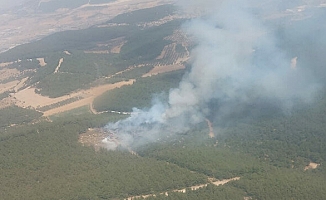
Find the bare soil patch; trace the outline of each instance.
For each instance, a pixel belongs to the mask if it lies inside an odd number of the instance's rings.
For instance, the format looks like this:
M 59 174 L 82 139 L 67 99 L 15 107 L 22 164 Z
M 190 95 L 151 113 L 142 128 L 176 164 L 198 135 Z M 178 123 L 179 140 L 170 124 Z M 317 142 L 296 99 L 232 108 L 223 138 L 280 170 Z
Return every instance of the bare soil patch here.
M 156 66 L 150 71 L 142 76 L 143 77 L 148 77 L 156 75 L 163 73 L 174 71 L 182 69 L 185 69 L 185 65 L 181 64 L 177 64 L 173 65 L 170 65 Z
M 102 50 L 94 51 L 96 50 L 92 51 L 84 51 L 84 53 L 91 54 L 109 54 L 109 51 L 107 50 Z
M 241 180 L 240 179 L 240 177 L 233 177 L 235 178 L 220 180 L 216 180 L 212 178 L 208 178 L 209 183 L 200 185 L 192 186 L 188 188 L 178 189 L 171 191 L 173 192 L 186 193 L 189 189 L 194 191 L 195 190 L 196 190 L 207 187 L 208 185 L 210 183 L 216 186 L 224 185 L 225 184 L 231 181 Z M 127 200 L 133 200 L 142 198 L 145 199 L 150 197 L 154 197 L 157 195 L 153 194 L 147 194 L 145 195 L 133 196 L 126 199 Z M 163 192 L 159 194 L 163 195 L 168 196 L 170 192 L 166 191 L 168 192 Z
M 49 110 L 45 112 L 44 111 L 44 116 L 48 116 L 59 113 L 71 110 L 77 108 L 87 105 L 91 105 L 96 97 L 100 96 L 101 95 L 105 92 L 116 88 L 119 88 L 125 85 L 129 85 L 133 84 L 134 80 L 128 80 L 130 81 L 117 82 L 119 83 L 112 84 L 108 84 L 92 88 L 88 90 L 84 90 L 73 94 L 70 96 L 76 96 L 80 95 L 85 97 L 82 99 L 63 106 Z
M 0 67 L 5 67 L 14 63 L 15 62 L 2 62 L 4 63 L 0 63 Z
M 314 169 L 316 169 L 321 165 L 316 163 L 310 162 L 309 165 L 304 168 L 304 171 Z
M 3 92 L 9 91 L 14 89 L 14 87 L 16 87 L 19 82 L 20 81 L 12 81 L 4 84 L 0 84 L 0 93 L 5 93 Z
M 63 63 L 64 59 L 62 57 L 59 61 L 58 65 L 55 70 L 54 73 L 58 73 L 62 63 Z
M 16 69 L 11 69 L 3 68 L 5 69 L 1 69 L 0 72 L 0 81 L 2 81 L 12 77 L 16 77 L 16 76 L 20 75 L 20 71 Z
M 25 82 L 30 78 L 27 77 L 23 79 L 14 87 L 14 91 L 15 93 L 19 91 L 18 90 L 25 86 Z
M 46 63 L 44 58 L 37 58 L 38 62 L 39 60 L 39 65 L 42 67 L 46 66 L 48 64 Z
M 14 94 L 13 93 L 13 98 L 16 100 L 15 103 L 17 106 L 24 107 L 30 107 L 28 106 L 35 108 L 42 107 L 56 103 L 62 101 L 66 99 L 71 98 L 71 96 L 67 95 L 61 97 L 55 98 L 51 98 L 35 93 L 35 88 L 31 87 L 28 87 Z
M 17 106 L 24 107 L 32 107 L 36 109 L 42 107 L 47 106 L 61 102 L 74 97 L 81 97 L 81 99 L 71 103 L 44 112 L 44 116 L 48 116 L 62 112 L 68 111 L 76 108 L 91 104 L 96 97 L 111 89 L 118 88 L 124 85 L 129 85 L 133 84 L 134 80 L 130 80 L 128 81 L 124 81 L 113 84 L 108 84 L 95 87 L 91 88 L 87 90 L 82 90 L 63 96 L 55 98 L 50 98 L 36 93 L 34 87 L 29 87 L 18 92 L 12 95 L 13 96 L 12 100 Z M 18 80 L 16 84 L 18 84 Z
M 64 51 L 64 52 L 66 55 L 70 55 L 72 54 L 68 51 Z

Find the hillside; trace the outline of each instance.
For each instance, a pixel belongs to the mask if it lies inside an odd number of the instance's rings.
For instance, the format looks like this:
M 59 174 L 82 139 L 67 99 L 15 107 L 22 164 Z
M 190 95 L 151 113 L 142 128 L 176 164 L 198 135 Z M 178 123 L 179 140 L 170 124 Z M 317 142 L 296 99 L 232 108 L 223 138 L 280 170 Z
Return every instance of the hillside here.
M 193 2 L 195 9 L 184 13 L 168 1 L 138 0 L 134 3 L 118 0 L 62 1 L 37 1 L 19 8 L 26 11 L 27 21 L 44 17 L 45 21 L 57 15 L 59 26 L 66 27 L 30 42 L 32 36 L 28 34 L 14 47 L 0 54 L 0 199 L 165 199 L 237 199 L 242 200 L 267 199 L 324 199 L 326 192 L 326 132 L 325 58 L 324 54 L 326 45 L 324 38 L 326 26 L 319 23 L 324 16 L 324 4 L 312 4 L 301 7 L 294 3 L 278 5 L 278 12 L 260 14 L 259 5 L 245 7 L 254 15 L 239 14 L 242 18 L 223 17 L 210 13 L 211 1 L 203 1 L 200 6 Z M 238 7 L 232 7 L 221 16 L 230 16 Z M 84 24 L 75 24 L 81 15 L 86 16 Z M 252 16 L 262 16 L 263 23 L 252 20 Z M 52 25 L 49 21 L 45 26 L 41 20 L 40 30 Z M 194 15 L 192 11 L 207 12 L 201 16 Z M 66 24 L 60 21 L 72 17 L 72 21 Z M 33 16 L 28 13 L 36 9 L 38 13 Z M 14 30 L 9 27 L 6 34 L 10 34 Z

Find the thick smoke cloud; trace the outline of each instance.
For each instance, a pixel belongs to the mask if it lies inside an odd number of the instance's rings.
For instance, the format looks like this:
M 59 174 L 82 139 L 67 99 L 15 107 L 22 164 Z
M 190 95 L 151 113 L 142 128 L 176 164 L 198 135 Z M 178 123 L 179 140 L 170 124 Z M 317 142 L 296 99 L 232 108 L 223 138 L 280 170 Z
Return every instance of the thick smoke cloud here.
M 325 49 L 325 27 L 319 28 L 319 35 L 314 35 L 315 27 L 320 15 L 297 21 L 292 20 L 297 15 L 292 14 L 279 20 L 279 16 L 276 20 L 267 19 L 272 16 L 286 14 L 286 9 L 295 8 L 301 5 L 299 1 L 291 1 L 291 5 L 282 1 L 238 1 L 234 0 L 224 1 L 218 1 L 208 0 L 200 1 L 194 1 L 177 2 L 186 11 L 200 13 L 200 17 L 189 21 L 183 27 L 184 31 L 195 39 L 196 46 L 191 52 L 191 69 L 183 78 L 178 87 L 170 90 L 167 103 L 157 100 L 153 101 L 153 106 L 148 110 L 141 110 L 135 109 L 131 117 L 113 124 L 108 124 L 106 128 L 112 131 L 116 131 L 124 146 L 136 146 L 156 140 L 159 135 L 181 133 L 187 131 L 194 125 L 202 122 L 207 118 L 213 119 L 220 124 L 228 124 L 238 117 L 259 116 L 271 110 L 279 110 L 284 113 L 289 113 L 296 103 L 310 103 L 318 91 L 323 85 L 323 77 L 315 70 L 325 71 L 323 62 L 325 57 L 319 50 Z M 307 50 L 312 50 L 315 55 L 311 55 L 300 48 L 299 43 Z M 305 8 L 310 10 L 319 9 L 315 6 Z M 319 60 L 314 60 L 313 56 Z

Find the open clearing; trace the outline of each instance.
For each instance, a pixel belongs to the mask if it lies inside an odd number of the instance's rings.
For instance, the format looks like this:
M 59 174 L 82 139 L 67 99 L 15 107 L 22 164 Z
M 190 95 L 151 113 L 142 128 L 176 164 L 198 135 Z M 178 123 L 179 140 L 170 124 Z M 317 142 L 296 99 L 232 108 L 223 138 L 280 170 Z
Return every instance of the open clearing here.
M 185 69 L 185 65 L 181 64 L 176 64 L 174 65 L 170 65 L 156 66 L 150 71 L 142 76 L 143 77 L 149 77 L 155 75 L 157 75 L 163 73 L 174 71 L 182 69 Z
M 0 72 L 0 81 L 2 81 L 12 77 L 18 76 L 20 73 L 20 71 L 16 69 L 12 69 L 4 68 L 5 69 L 1 69 Z
M 87 105 L 91 105 L 95 98 L 101 95 L 107 91 L 117 88 L 119 88 L 125 85 L 132 85 L 134 81 L 135 80 L 130 80 L 128 81 L 124 81 L 113 84 L 109 84 L 103 85 L 89 89 L 90 90 L 84 90 L 73 94 L 70 96 L 78 96 L 80 95 L 84 97 L 84 98 L 75 102 L 56 108 L 44 112 L 44 116 L 48 116 L 59 113 L 74 109 L 80 107 Z
M 48 64 L 46 63 L 44 58 L 37 58 L 38 62 L 39 60 L 39 65 L 42 67 L 46 66 Z
M 129 85 L 133 84 L 134 80 L 130 80 L 128 81 L 124 81 L 113 84 L 107 84 L 91 88 L 86 90 L 82 90 L 63 96 L 56 98 L 51 98 L 35 93 L 35 88 L 29 87 L 20 91 L 16 93 L 12 94 L 12 100 L 17 106 L 22 107 L 31 107 L 37 110 L 38 108 L 54 104 L 76 97 L 80 97 L 80 100 L 67 104 L 57 108 L 54 108 L 44 112 L 44 116 L 48 116 L 62 112 L 68 111 L 76 108 L 91 104 L 96 97 L 101 95 L 105 92 L 125 85 Z M 19 82 L 19 81 L 15 82 L 15 87 Z
M 0 84 L 0 93 L 3 93 L 10 90 L 14 89 L 14 87 L 16 87 L 19 82 L 20 81 L 14 81 L 10 82 L 4 84 Z
M 309 165 L 304 168 L 304 171 L 312 169 L 316 169 L 321 165 L 316 163 L 310 162 Z

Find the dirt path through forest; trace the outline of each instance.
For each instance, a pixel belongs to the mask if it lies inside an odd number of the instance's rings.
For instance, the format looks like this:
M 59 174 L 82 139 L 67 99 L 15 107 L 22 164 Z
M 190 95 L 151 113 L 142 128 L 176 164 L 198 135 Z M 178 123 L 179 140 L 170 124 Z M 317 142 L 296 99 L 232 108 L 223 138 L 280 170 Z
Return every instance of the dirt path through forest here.
M 63 63 L 64 59 L 62 57 L 59 61 L 58 65 L 55 70 L 54 73 L 58 73 L 58 72 L 60 68 L 62 63 Z
M 172 190 L 173 191 L 168 191 L 160 193 L 160 195 L 164 195 L 167 196 L 170 194 L 168 193 L 173 193 L 177 192 L 182 193 L 186 193 L 188 189 L 189 190 L 194 191 L 199 189 L 207 187 L 210 184 L 212 184 L 216 186 L 220 186 L 225 184 L 231 181 L 235 181 L 240 180 L 240 177 L 235 177 L 233 178 L 221 180 L 216 180 L 213 178 L 208 178 L 208 183 L 199 185 L 192 186 L 187 188 Z M 157 195 L 153 194 L 145 194 L 147 195 L 142 195 L 134 196 L 124 199 L 127 200 L 133 200 L 142 198 L 145 199 L 150 197 L 154 197 Z

